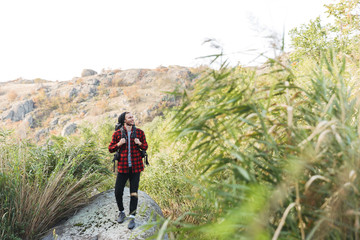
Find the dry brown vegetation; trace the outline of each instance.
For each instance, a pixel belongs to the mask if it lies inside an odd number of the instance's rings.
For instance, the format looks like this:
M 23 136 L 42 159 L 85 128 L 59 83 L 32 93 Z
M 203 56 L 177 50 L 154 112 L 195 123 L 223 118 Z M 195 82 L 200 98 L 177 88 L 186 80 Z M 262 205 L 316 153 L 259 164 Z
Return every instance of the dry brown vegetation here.
M 90 113 L 93 117 L 94 116 L 100 115 L 110 110 L 111 108 L 110 104 L 109 106 L 109 102 L 108 98 L 103 98 L 97 101 L 96 100 L 95 106 L 94 106 L 90 109 Z
M 117 88 L 111 88 L 109 95 L 110 98 L 114 98 L 118 96 L 119 96 L 119 92 Z
M 124 87 L 123 90 L 124 94 L 131 103 L 136 103 L 134 104 L 140 103 L 141 99 L 141 96 L 138 90 L 138 84 L 134 84 L 134 85 L 128 87 Z
M 97 87 L 99 95 L 100 96 L 107 95 L 105 96 L 109 95 L 109 90 L 107 86 L 103 84 L 101 84 Z
M 75 82 L 75 83 L 79 85 L 83 83 L 84 81 L 84 79 L 82 78 L 77 78 Z
M 34 78 L 34 83 L 45 83 L 48 81 L 40 78 L 36 78 L 35 80 Z
M 8 91 L 7 97 L 9 102 L 11 102 L 15 101 L 18 96 L 18 94 L 13 90 L 9 92 Z
M 156 68 L 155 71 L 159 72 L 164 73 L 168 72 L 168 68 L 163 66 L 160 66 Z
M 125 85 L 124 82 L 123 78 L 119 76 L 115 75 L 113 79 L 112 78 L 111 86 L 114 87 L 120 87 Z

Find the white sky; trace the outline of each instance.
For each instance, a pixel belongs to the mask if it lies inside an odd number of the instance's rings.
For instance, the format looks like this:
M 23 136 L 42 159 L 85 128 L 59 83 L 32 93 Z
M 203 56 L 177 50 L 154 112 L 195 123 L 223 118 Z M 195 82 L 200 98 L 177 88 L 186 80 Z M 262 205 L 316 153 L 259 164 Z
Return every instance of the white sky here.
M 41 78 L 49 80 L 70 80 L 74 77 L 80 76 L 83 69 L 89 68 L 99 72 L 103 69 L 155 68 L 161 65 L 166 66 L 172 65 L 195 66 L 205 61 L 196 58 L 220 52 L 212 47 L 208 44 L 202 44 L 206 38 L 213 38 L 218 40 L 232 63 L 247 64 L 260 53 L 265 51 L 269 44 L 264 37 L 268 32 L 266 28 L 282 34 L 284 28 L 286 33 L 292 28 L 307 22 L 323 13 L 325 9 L 323 5 L 335 0 L 183 0 L 60 0 L 0 0 L 0 81 L 7 81 L 21 77 L 27 79 Z M 257 49 L 257 52 L 249 52 L 250 49 Z

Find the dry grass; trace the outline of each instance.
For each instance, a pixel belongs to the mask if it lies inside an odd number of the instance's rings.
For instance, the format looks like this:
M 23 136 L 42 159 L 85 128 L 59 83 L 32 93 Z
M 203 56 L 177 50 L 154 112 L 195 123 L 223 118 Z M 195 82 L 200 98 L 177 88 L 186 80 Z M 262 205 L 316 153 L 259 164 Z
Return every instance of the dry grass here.
M 18 96 L 18 94 L 13 90 L 11 91 L 7 94 L 7 98 L 9 102 L 12 102 L 16 100 Z
M 40 88 L 42 89 L 39 89 L 36 95 L 35 94 L 35 91 L 33 91 L 33 96 L 34 94 L 33 100 L 35 103 L 36 104 L 40 106 L 41 105 L 46 101 L 47 101 L 47 98 L 46 93 L 44 88 Z
M 117 75 L 115 75 L 112 80 L 111 82 L 111 86 L 114 87 L 120 87 L 125 85 L 124 80 L 123 78 Z
M 38 83 L 36 84 L 41 83 L 45 83 L 49 81 L 39 78 L 35 78 L 37 79 L 34 79 L 34 83 Z
M 157 72 L 164 73 L 168 72 L 169 69 L 168 68 L 163 66 L 160 66 L 156 68 L 155 71 Z
M 109 91 L 108 87 L 103 84 L 101 84 L 97 87 L 99 95 L 102 96 L 107 96 L 109 95 Z
M 77 78 L 75 82 L 75 84 L 79 85 L 84 83 L 84 79 L 82 78 Z
M 109 95 L 110 98 L 113 98 L 119 96 L 119 92 L 117 88 L 111 88 Z
M 141 96 L 138 89 L 139 89 L 139 86 L 136 84 L 128 87 L 124 87 L 123 90 L 125 97 L 127 97 L 129 102 L 137 104 L 141 102 Z
M 50 227 L 56 223 L 60 219 L 70 214 L 75 209 L 87 203 L 88 191 L 82 187 L 93 174 L 85 174 L 77 183 L 65 186 L 64 183 L 68 177 L 69 169 L 72 166 L 69 164 L 51 176 L 49 180 L 43 188 L 39 188 L 38 185 L 41 185 L 41 179 L 40 182 L 29 185 L 25 173 L 21 181 L 19 192 L 19 202 L 15 205 L 16 211 L 16 221 L 20 222 L 24 219 L 32 219 L 25 231 L 25 236 L 33 235 L 35 233 L 42 233 L 41 231 Z
M 103 98 L 99 100 L 95 103 L 95 106 L 90 109 L 89 113 L 93 116 L 97 116 L 105 113 L 106 112 L 111 110 L 111 105 L 110 107 L 109 100 L 107 98 Z
M 81 92 L 80 92 L 79 96 L 78 94 L 77 102 L 80 102 L 85 101 L 89 98 L 89 94 L 88 94 Z

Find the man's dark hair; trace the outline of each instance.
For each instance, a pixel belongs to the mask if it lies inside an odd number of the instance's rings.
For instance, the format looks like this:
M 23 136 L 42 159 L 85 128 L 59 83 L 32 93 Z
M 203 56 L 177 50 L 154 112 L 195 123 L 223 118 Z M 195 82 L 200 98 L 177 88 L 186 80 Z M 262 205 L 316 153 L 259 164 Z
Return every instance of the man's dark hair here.
M 128 112 L 124 112 L 121 114 L 120 115 L 118 118 L 118 125 L 119 123 L 122 127 L 124 125 L 125 117 L 127 113 L 130 113 Z

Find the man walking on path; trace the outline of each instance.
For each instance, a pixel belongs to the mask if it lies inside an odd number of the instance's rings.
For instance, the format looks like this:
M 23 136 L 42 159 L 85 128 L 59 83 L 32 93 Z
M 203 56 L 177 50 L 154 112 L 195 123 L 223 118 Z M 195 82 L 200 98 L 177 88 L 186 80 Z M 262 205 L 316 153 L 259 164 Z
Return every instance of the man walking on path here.
M 124 112 L 119 116 L 118 121 L 120 128 L 115 131 L 112 136 L 112 140 L 108 148 L 110 153 L 118 151 L 120 156 L 118 160 L 117 170 L 118 172 L 115 187 L 115 195 L 117 204 L 120 212 L 117 221 L 120 223 L 124 222 L 126 217 L 123 205 L 123 191 L 127 180 L 129 179 L 130 183 L 130 210 L 129 214 L 130 221 L 128 225 L 129 230 L 135 228 L 135 218 L 138 201 L 138 194 L 137 194 L 140 178 L 140 173 L 144 170 L 144 166 L 139 148 L 146 151 L 148 147 L 144 133 L 141 129 L 135 128 L 135 123 L 134 116 L 129 112 Z

